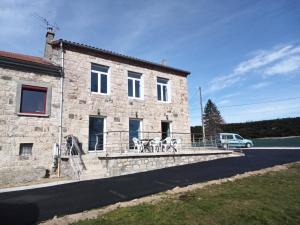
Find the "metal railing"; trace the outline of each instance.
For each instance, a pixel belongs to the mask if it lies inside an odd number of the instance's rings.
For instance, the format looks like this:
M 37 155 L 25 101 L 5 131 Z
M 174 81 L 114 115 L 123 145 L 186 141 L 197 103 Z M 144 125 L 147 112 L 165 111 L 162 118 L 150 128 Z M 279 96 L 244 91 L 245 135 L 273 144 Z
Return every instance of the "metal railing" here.
M 82 155 L 82 151 L 79 145 L 79 141 L 78 140 L 75 136 L 71 135 L 67 135 L 65 138 L 65 145 L 64 150 L 61 154 L 69 156 L 70 162 L 70 164 L 73 170 L 74 176 L 75 178 L 79 180 L 80 178 L 81 172 L 86 169 L 83 161 L 81 155 Z
M 89 138 L 89 151 L 101 152 L 114 153 L 129 153 L 131 152 L 148 153 L 171 152 L 169 153 L 179 152 L 192 151 L 210 148 L 213 149 L 217 148 L 217 140 L 212 138 L 204 140 L 202 138 L 202 134 L 198 133 L 191 133 L 169 132 L 161 133 L 163 132 L 148 132 L 146 131 L 142 132 L 134 131 L 136 132 L 122 131 L 109 131 L 107 132 L 99 133 Z M 138 139 L 134 141 L 133 138 Z

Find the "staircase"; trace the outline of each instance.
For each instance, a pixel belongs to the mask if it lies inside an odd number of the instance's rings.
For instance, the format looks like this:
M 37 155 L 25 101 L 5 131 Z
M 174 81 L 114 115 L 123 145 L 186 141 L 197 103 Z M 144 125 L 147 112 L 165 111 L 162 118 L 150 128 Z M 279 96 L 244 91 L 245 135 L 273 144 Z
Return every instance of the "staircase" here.
M 75 136 L 71 135 L 69 135 L 65 137 L 65 149 L 66 153 L 69 157 L 69 161 L 72 169 L 73 170 L 74 178 L 78 180 L 80 180 L 80 177 L 83 171 L 86 170 L 86 167 L 82 159 L 82 154 L 81 149 L 80 149 L 78 140 Z

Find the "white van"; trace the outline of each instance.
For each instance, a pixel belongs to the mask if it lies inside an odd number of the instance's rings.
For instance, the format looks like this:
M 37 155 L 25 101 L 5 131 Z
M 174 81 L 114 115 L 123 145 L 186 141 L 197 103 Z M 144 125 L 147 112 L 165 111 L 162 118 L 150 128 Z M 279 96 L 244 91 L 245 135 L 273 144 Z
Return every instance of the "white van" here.
M 247 139 L 245 139 L 239 135 L 234 133 L 219 133 L 217 136 L 217 141 L 218 147 L 221 147 L 226 149 L 229 147 L 244 147 L 248 148 L 253 147 L 253 143 L 251 140 Z

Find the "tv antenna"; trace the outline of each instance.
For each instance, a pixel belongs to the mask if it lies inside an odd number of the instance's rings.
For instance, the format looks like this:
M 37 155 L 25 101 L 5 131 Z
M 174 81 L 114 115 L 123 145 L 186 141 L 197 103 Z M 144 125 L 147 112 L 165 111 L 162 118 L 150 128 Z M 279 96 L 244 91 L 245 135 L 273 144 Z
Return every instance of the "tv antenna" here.
M 60 30 L 58 26 L 55 24 L 50 23 L 49 20 L 43 17 L 36 13 L 33 13 L 32 16 L 36 19 L 43 23 L 43 25 L 40 25 L 43 27 L 47 29 L 48 30 L 54 31 L 58 31 Z

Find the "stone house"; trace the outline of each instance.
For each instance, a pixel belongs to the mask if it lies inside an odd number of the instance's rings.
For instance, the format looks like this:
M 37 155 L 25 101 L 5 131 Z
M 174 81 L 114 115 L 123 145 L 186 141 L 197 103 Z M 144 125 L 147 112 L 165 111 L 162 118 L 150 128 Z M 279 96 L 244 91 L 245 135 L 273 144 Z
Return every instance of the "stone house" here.
M 50 62 L 42 58 L 0 51 L 0 150 L 0 165 L 1 181 L 5 183 L 3 178 L 7 177 L 8 181 L 14 177 L 20 175 L 25 179 L 32 167 L 36 168 L 46 166 L 51 166 L 52 156 L 52 145 L 58 141 L 59 135 L 58 131 L 60 111 L 60 88 L 59 84 L 61 73 L 61 69 Z M 31 99 L 35 98 L 37 101 L 45 99 L 48 100 L 41 104 L 31 105 Z
M 59 146 L 63 152 L 64 136 L 73 135 L 79 140 L 83 156 L 84 167 L 95 173 L 98 177 L 119 175 L 136 171 L 142 171 L 180 164 L 189 163 L 190 159 L 184 158 L 175 163 L 174 157 L 168 156 L 149 159 L 149 155 L 142 158 L 136 158 L 136 155 L 125 154 L 130 148 L 130 141 L 132 137 L 147 138 L 159 136 L 163 138 L 175 134 L 188 134 L 190 131 L 188 105 L 187 71 L 131 57 L 105 50 L 61 39 L 54 41 L 54 33 L 51 28 L 47 30 L 44 57 L 34 57 L 14 53 L 0 52 L 0 158 L 0 171 L 18 171 L 14 174 L 23 174 L 20 170 L 25 171 L 34 168 L 42 167 L 50 170 L 53 163 L 53 147 Z M 61 173 L 67 175 L 69 158 L 62 158 Z M 195 161 L 203 160 L 200 155 Z
M 63 93 L 63 117 L 62 121 L 63 135 L 72 134 L 76 136 L 82 144 L 83 152 L 91 152 L 97 150 L 105 150 L 109 152 L 120 152 L 126 149 L 129 137 L 138 136 L 142 138 L 150 132 L 164 133 L 158 136 L 168 133 L 190 133 L 188 106 L 187 78 L 188 72 L 122 55 L 64 40 L 51 41 L 52 53 L 45 56 L 50 59 L 61 55 L 61 45 L 63 49 L 64 72 Z M 104 134 L 99 137 L 101 143 L 96 146 L 96 134 Z

